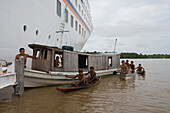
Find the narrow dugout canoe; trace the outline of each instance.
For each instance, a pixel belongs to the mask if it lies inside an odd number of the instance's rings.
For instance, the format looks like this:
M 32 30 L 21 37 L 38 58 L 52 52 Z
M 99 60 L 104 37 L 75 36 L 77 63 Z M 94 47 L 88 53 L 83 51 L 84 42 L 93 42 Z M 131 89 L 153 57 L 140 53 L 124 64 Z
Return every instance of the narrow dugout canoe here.
M 62 92 L 67 92 L 77 90 L 88 88 L 89 88 L 96 85 L 100 82 L 101 78 L 102 77 L 97 77 L 97 80 L 92 83 L 88 85 L 79 86 L 79 87 L 73 85 L 69 85 L 58 87 L 56 89 Z
M 131 74 L 132 73 L 124 74 L 121 73 L 120 76 L 123 80 L 127 80 L 132 79 L 135 75 L 135 73 Z

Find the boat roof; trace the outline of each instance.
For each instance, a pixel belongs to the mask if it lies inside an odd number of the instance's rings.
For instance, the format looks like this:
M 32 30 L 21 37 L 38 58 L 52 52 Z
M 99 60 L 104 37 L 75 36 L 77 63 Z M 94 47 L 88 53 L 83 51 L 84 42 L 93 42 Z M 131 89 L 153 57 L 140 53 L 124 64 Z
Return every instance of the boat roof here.
M 79 55 L 83 55 L 90 56 L 88 55 L 93 56 L 108 56 L 121 55 L 118 53 L 106 53 L 92 54 L 82 52 L 72 51 L 62 49 L 54 46 L 50 46 L 38 44 L 29 44 L 28 46 L 32 49 L 36 48 L 49 49 L 54 49 L 58 51 L 69 52 L 78 53 Z

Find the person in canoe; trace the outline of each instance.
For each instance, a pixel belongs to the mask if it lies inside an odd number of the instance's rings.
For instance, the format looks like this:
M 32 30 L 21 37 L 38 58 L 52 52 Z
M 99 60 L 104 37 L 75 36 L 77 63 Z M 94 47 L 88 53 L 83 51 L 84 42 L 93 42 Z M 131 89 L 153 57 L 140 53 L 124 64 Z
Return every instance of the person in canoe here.
M 73 82 L 73 85 L 77 86 L 77 87 L 82 85 L 86 85 L 85 78 L 85 74 L 83 74 L 83 70 L 79 70 L 79 74 L 76 75 L 72 77 L 69 77 L 67 74 L 66 77 L 71 78 L 77 78 L 78 76 L 79 82 Z
M 129 59 L 128 61 L 127 59 L 125 64 L 127 65 L 128 69 L 130 69 Z
M 121 73 L 126 74 L 128 73 L 128 66 L 126 65 L 124 60 L 123 59 L 122 64 L 120 67 L 121 67 Z
M 131 73 L 134 73 L 135 71 L 135 66 L 133 61 L 132 60 L 130 65 Z
M 15 60 L 19 59 L 20 56 L 23 56 L 24 58 L 24 68 L 26 68 L 26 64 L 27 58 L 37 59 L 36 58 L 36 57 L 28 55 L 29 54 L 25 54 L 25 49 L 24 48 L 20 48 L 19 50 L 20 54 L 16 55 Z
M 137 73 L 140 74 L 145 74 L 145 70 L 141 65 L 140 63 L 139 66 L 135 69 L 137 69 Z
M 97 79 L 96 76 L 96 72 L 94 71 L 94 67 L 90 67 L 90 71 L 86 74 L 84 75 L 89 75 L 88 78 L 88 84 L 92 83 L 94 81 Z

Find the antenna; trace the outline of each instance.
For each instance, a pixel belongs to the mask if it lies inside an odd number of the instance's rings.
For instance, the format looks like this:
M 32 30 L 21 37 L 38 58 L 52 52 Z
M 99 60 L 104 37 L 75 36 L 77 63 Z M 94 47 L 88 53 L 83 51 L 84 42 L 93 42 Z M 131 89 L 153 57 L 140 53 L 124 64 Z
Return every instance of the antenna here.
M 60 43 L 59 47 L 63 48 L 62 47 L 63 33 L 66 32 L 70 32 L 67 30 L 68 31 L 64 31 L 65 27 L 66 15 L 67 4 L 65 7 L 64 16 L 63 23 L 59 24 L 62 25 L 60 27 L 60 31 L 56 31 L 56 33 L 61 33 Z
M 114 53 L 116 53 L 116 49 L 117 39 L 115 39 L 114 51 Z

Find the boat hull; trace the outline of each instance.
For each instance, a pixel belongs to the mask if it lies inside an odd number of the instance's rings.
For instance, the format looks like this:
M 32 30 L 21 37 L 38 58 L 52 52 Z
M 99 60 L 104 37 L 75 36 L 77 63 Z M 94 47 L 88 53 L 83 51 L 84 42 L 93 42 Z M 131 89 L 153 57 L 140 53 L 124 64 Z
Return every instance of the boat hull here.
M 124 81 L 134 78 L 135 74 L 120 74 L 121 79 L 126 80 Z
M 78 81 L 78 79 L 73 79 L 65 77 L 66 74 L 70 76 L 74 76 L 79 73 L 75 72 L 54 72 L 48 73 L 37 71 L 29 70 L 25 70 L 24 75 L 24 87 L 28 88 L 41 87 L 48 86 L 63 85 L 70 84 L 74 81 Z M 113 73 L 113 71 L 117 71 L 117 69 L 109 69 L 111 70 L 96 71 L 97 77 L 99 76 L 103 76 L 112 75 Z M 88 77 L 87 75 L 86 78 Z
M 100 82 L 101 78 L 102 77 L 98 77 L 97 81 L 91 84 L 83 86 L 75 87 L 77 86 L 70 85 L 58 87 L 56 89 L 60 91 L 65 92 L 73 91 L 82 89 L 89 88 L 96 85 Z

